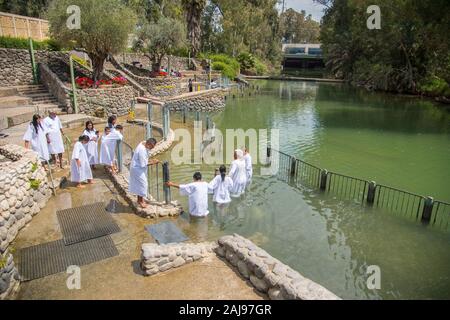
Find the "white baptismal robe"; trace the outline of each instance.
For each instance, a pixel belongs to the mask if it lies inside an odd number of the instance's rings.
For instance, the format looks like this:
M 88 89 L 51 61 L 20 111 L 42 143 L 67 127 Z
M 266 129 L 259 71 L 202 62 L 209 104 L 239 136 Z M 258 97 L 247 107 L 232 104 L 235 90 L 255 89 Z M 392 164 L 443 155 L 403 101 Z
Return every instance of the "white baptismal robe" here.
M 64 153 L 64 147 L 63 138 L 61 133 L 62 125 L 60 120 L 57 116 L 53 119 L 50 117 L 46 117 L 43 122 L 47 131 L 49 135 L 50 143 L 48 146 L 49 152 L 51 154 L 57 154 Z
M 88 179 L 92 179 L 92 173 L 88 159 L 86 151 L 82 143 L 78 141 L 75 144 L 73 150 L 71 164 L 71 182 L 82 182 Z M 76 159 L 80 160 L 82 166 L 78 167 Z
M 234 197 L 238 197 L 245 192 L 245 190 L 247 182 L 247 176 L 244 159 L 237 159 L 232 162 L 230 171 L 229 175 L 233 181 L 233 187 L 231 191 L 231 196 Z
M 189 211 L 192 216 L 203 217 L 209 215 L 208 206 L 208 183 L 201 181 L 197 182 L 193 182 L 188 184 L 180 184 L 180 194 L 183 196 L 189 196 Z
M 136 148 L 134 152 L 130 167 L 129 190 L 130 193 L 143 197 L 147 197 L 148 187 L 148 182 L 147 178 L 148 170 L 148 164 L 149 154 L 145 146 L 141 142 Z
M 112 132 L 107 135 L 102 137 L 101 148 L 100 159 L 100 163 L 105 165 L 112 166 L 115 158 L 115 152 L 117 140 L 121 140 L 124 138 L 118 130 L 114 130 L 116 131 Z
M 27 126 L 27 130 L 22 140 L 29 141 L 31 144 L 31 148 L 38 153 L 40 158 L 42 161 L 50 159 L 49 154 L 48 145 L 46 135 L 47 132 L 44 125 L 38 126 L 38 130 L 37 133 L 34 127 L 31 123 Z
M 233 187 L 233 182 L 231 178 L 227 176 L 225 177 L 224 181 L 222 181 L 222 177 L 218 174 L 208 185 L 208 191 L 213 194 L 213 201 L 219 204 L 223 204 L 231 202 L 230 193 Z
M 97 141 L 98 137 L 94 130 L 90 131 L 86 130 L 84 130 L 83 135 L 89 136 L 90 140 L 87 144 L 84 145 L 85 150 L 86 150 L 89 162 L 92 165 L 98 164 L 98 145 Z
M 253 174 L 252 163 L 252 159 L 250 154 L 248 152 L 244 157 L 246 172 L 248 183 L 251 179 Z

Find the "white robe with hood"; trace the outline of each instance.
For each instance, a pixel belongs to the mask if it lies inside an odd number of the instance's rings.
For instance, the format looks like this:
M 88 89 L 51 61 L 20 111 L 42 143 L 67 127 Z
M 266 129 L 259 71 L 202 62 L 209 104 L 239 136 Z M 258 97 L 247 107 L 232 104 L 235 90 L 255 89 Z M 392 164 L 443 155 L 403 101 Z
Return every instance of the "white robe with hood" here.
M 180 195 L 189 197 L 189 212 L 192 216 L 201 217 L 207 216 L 209 214 L 208 207 L 208 183 L 202 181 L 193 182 L 188 184 L 180 184 Z
M 229 175 L 233 181 L 233 187 L 231 191 L 231 197 L 238 197 L 245 192 L 245 190 L 247 183 L 247 174 L 246 170 L 245 161 L 243 158 L 243 154 L 242 150 L 236 150 L 237 155 L 237 159 L 232 162 L 230 171 Z
M 64 153 L 65 149 L 64 148 L 63 138 L 61 133 L 62 125 L 60 119 L 56 116 L 53 120 L 51 117 L 47 117 L 42 121 L 49 135 L 50 143 L 48 146 L 49 152 L 51 154 L 59 154 Z
M 215 202 L 219 204 L 225 204 L 231 202 L 230 193 L 230 192 L 233 188 L 233 182 L 231 178 L 227 176 L 225 178 L 223 181 L 221 175 L 217 175 L 208 185 L 208 191 L 213 194 L 213 202 Z
M 146 147 L 141 143 L 136 147 L 134 152 L 130 167 L 129 190 L 130 193 L 143 197 L 147 197 L 148 187 L 148 179 L 147 181 L 148 173 L 148 165 L 149 153 Z
M 86 151 L 83 144 L 79 141 L 75 143 L 73 150 L 71 164 L 71 182 L 82 182 L 93 178 L 92 173 L 88 159 Z M 81 167 L 78 167 L 76 159 L 79 159 L 81 163 Z
M 32 150 L 36 151 L 39 155 L 39 156 L 42 161 L 47 161 L 50 159 L 47 140 L 46 135 L 47 132 L 44 125 L 38 126 L 38 130 L 37 133 L 32 123 L 30 123 L 27 128 L 27 130 L 23 138 L 23 140 L 30 142 Z

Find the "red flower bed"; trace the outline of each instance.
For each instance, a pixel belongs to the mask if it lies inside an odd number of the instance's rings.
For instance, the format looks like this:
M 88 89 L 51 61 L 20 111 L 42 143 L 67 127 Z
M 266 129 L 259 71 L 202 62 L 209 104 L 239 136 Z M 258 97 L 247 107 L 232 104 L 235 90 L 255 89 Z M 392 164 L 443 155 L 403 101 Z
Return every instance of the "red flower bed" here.
M 123 86 L 127 84 L 127 79 L 123 77 L 115 77 L 110 80 L 100 80 L 95 83 L 97 87 L 100 87 L 104 85 L 116 85 Z M 91 79 L 87 77 L 77 77 L 75 80 L 77 87 L 81 89 L 86 89 L 94 87 L 94 81 Z

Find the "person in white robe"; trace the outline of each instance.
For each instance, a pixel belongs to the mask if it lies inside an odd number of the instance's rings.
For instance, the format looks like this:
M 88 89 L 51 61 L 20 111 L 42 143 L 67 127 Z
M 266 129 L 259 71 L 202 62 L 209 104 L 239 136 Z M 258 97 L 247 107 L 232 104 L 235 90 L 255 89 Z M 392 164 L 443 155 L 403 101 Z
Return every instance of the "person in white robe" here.
M 85 130 L 83 131 L 83 135 L 85 135 L 89 137 L 90 141 L 86 144 L 84 146 L 86 150 L 89 162 L 91 166 L 91 169 L 96 169 L 95 165 L 99 163 L 98 156 L 98 148 L 99 132 L 95 130 L 92 120 L 91 122 L 90 120 L 86 122 Z
M 62 124 L 60 120 L 55 111 L 50 111 L 49 116 L 44 119 L 43 123 L 48 133 L 49 138 L 50 142 L 48 146 L 49 152 L 52 158 L 53 163 L 57 164 L 56 155 L 58 156 L 58 161 L 61 169 L 63 169 L 63 164 L 62 157 L 65 150 L 64 148 L 63 135 Z
M 116 130 L 117 116 L 113 115 L 112 115 L 108 117 L 107 124 L 107 128 L 108 126 L 111 130 L 111 132 L 114 132 Z
M 253 174 L 252 162 L 252 158 L 247 148 L 244 148 L 244 157 L 245 165 L 247 180 L 247 185 L 248 187 L 251 183 L 252 178 Z
M 105 141 L 107 137 L 111 132 L 111 130 L 109 127 L 105 127 L 104 132 L 104 133 L 101 138 L 100 155 L 99 159 L 99 163 L 104 165 L 107 170 L 111 171 L 113 159 L 109 154 L 108 144 Z
M 232 163 L 229 175 L 233 181 L 233 187 L 231 191 L 231 197 L 239 197 L 244 194 L 247 183 L 247 174 L 245 165 L 245 161 L 243 158 L 243 150 L 237 149 L 234 154 L 234 159 Z
M 186 184 L 181 184 L 179 185 L 172 182 L 167 182 L 167 186 L 172 187 L 179 188 L 180 192 L 180 195 L 189 197 L 189 212 L 191 216 L 198 217 L 205 217 L 209 214 L 208 205 L 208 183 L 202 180 L 202 176 L 200 172 L 195 172 L 193 176 L 194 181 L 190 183 Z
M 32 121 L 28 126 L 23 138 L 25 142 L 25 148 L 29 149 L 31 144 L 31 149 L 38 153 L 40 158 L 42 162 L 46 162 L 50 159 L 48 147 L 49 140 L 47 132 L 44 125 L 41 124 L 42 120 L 40 115 L 37 114 L 33 116 Z M 45 170 L 47 170 L 45 167 L 44 165 Z
M 213 179 L 208 185 L 208 191 L 213 194 L 213 202 L 220 204 L 227 204 L 231 202 L 230 193 L 233 188 L 233 181 L 230 177 L 226 176 L 226 168 L 223 164 L 219 169 L 220 174 L 216 175 Z
M 86 181 L 90 184 L 94 183 L 93 182 L 93 178 L 87 154 L 84 146 L 89 142 L 89 137 L 84 135 L 79 137 L 79 141 L 75 143 L 72 154 L 71 163 L 71 181 L 77 183 L 77 188 L 82 188 L 86 187 L 81 184 Z
M 137 202 L 141 207 L 146 208 L 147 206 L 144 199 L 148 196 L 148 166 L 156 164 L 160 162 L 156 159 L 149 160 L 149 151 L 154 148 L 157 142 L 154 138 L 151 138 L 146 141 L 139 144 L 134 151 L 130 167 L 129 188 L 129 192 L 133 194 L 137 195 Z

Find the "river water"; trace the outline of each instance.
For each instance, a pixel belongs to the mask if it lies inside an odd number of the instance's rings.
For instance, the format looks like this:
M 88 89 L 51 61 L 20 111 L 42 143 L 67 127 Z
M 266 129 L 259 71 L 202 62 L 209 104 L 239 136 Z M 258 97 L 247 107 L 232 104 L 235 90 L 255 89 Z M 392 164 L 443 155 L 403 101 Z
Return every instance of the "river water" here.
M 193 241 L 213 240 L 222 234 L 238 233 L 251 239 L 271 254 L 309 278 L 323 285 L 341 297 L 348 299 L 425 299 L 450 298 L 450 235 L 448 231 L 433 229 L 374 208 L 366 208 L 352 202 L 343 201 L 307 188 L 295 188 L 279 180 L 274 176 L 261 176 L 256 164 L 254 181 L 245 196 L 233 202 L 225 212 L 218 210 L 210 203 L 211 213 L 207 219 L 195 220 L 183 214 L 175 221 Z M 450 113 L 429 101 L 360 91 L 342 85 L 299 82 L 260 81 L 261 90 L 259 94 L 235 99 L 229 98 L 225 111 L 211 116 L 218 129 L 280 129 L 280 150 L 328 170 L 368 180 L 450 202 Z M 214 165 L 196 164 L 175 165 L 171 162 L 171 180 L 178 182 L 191 182 L 193 171 L 200 170 L 207 181 L 213 177 Z M 367 283 L 369 266 L 378 266 L 381 274 L 381 289 L 369 289 Z M 172 128 L 184 127 L 178 114 L 171 114 Z M 187 199 L 173 189 L 171 198 L 179 200 L 186 209 Z

